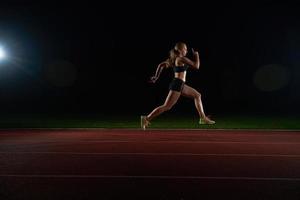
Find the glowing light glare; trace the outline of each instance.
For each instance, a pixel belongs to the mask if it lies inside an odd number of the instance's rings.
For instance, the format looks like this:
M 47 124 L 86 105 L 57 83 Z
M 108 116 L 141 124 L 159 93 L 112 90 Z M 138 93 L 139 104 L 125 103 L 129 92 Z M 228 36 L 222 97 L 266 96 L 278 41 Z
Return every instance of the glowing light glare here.
M 1 47 L 0 48 L 0 58 L 1 60 L 5 58 L 6 56 L 4 49 Z
M 271 65 L 267 65 L 263 66 L 257 70 L 253 79 L 255 86 L 259 89 L 263 91 L 267 91 L 269 92 L 273 91 L 278 90 L 284 87 L 289 84 L 290 78 L 290 72 L 287 67 L 277 64 L 269 64 Z

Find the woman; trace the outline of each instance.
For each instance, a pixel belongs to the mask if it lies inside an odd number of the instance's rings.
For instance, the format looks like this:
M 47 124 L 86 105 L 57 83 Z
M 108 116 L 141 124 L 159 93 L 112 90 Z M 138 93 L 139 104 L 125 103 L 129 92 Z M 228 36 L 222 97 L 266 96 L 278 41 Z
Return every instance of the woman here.
M 159 64 L 156 70 L 155 76 L 151 77 L 150 82 L 155 83 L 159 77 L 161 73 L 164 68 L 173 67 L 174 73 L 174 78 L 169 86 L 169 92 L 167 97 L 163 105 L 156 107 L 151 113 L 146 116 L 141 116 L 141 127 L 145 130 L 149 125 L 151 120 L 152 120 L 159 115 L 166 111 L 170 110 L 175 104 L 181 95 L 194 99 L 195 105 L 197 110 L 199 114 L 200 119 L 199 124 L 214 124 L 215 122 L 207 117 L 204 112 L 204 111 L 201 99 L 201 94 L 197 91 L 191 87 L 185 84 L 186 72 L 187 68 L 191 67 L 195 69 L 199 69 L 200 64 L 199 53 L 196 51 L 192 50 L 194 58 L 195 59 L 191 60 L 186 57 L 187 51 L 187 45 L 182 42 L 178 42 L 175 46 L 170 52 L 169 58 L 165 61 Z

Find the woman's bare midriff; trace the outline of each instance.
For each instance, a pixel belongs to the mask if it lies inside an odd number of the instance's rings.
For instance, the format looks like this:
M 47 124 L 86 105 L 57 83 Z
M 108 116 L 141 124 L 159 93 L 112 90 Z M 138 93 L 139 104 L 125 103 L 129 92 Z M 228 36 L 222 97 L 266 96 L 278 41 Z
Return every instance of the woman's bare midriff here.
M 184 72 L 175 72 L 175 76 L 174 74 L 175 78 L 178 78 L 184 81 L 185 83 L 186 74 L 185 70 Z

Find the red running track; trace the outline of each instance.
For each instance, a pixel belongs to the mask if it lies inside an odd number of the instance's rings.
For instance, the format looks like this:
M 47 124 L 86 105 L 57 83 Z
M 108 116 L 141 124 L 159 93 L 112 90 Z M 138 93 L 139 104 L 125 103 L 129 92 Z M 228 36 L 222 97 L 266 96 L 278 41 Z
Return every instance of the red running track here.
M 91 129 L 73 129 L 31 130 L 0 130 L 0 199 L 97 199 L 231 199 L 300 199 L 300 131 L 212 130 L 149 130 L 145 131 L 137 130 Z

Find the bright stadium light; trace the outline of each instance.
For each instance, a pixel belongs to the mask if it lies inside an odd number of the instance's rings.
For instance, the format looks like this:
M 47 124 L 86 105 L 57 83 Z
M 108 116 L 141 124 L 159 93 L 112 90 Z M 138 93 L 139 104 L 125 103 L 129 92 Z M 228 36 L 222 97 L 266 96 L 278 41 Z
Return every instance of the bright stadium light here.
M 0 48 L 0 60 L 3 60 L 6 56 L 4 49 L 1 47 Z

